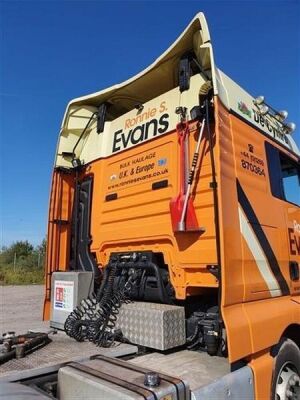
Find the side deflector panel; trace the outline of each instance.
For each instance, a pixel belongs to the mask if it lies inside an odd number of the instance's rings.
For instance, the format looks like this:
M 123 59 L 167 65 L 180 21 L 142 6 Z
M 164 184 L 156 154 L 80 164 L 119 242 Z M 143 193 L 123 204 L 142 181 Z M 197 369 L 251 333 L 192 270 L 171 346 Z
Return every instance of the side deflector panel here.
M 99 271 L 97 267 L 96 261 L 90 252 L 90 248 L 91 238 L 90 234 L 91 212 L 93 184 L 93 177 L 87 177 L 81 182 L 76 184 L 76 188 L 74 202 L 72 226 L 71 251 L 70 268 L 72 270 L 94 271 L 95 279 L 99 276 Z
M 72 208 L 74 193 L 74 174 L 67 170 L 62 168 L 56 168 L 53 174 L 50 197 L 49 204 L 48 229 L 47 236 L 47 252 L 45 270 L 45 281 L 46 291 L 45 295 L 43 319 L 45 320 L 49 319 L 50 313 L 50 305 L 51 279 L 52 273 L 59 270 L 63 271 L 68 269 L 70 249 L 69 249 L 71 230 Z

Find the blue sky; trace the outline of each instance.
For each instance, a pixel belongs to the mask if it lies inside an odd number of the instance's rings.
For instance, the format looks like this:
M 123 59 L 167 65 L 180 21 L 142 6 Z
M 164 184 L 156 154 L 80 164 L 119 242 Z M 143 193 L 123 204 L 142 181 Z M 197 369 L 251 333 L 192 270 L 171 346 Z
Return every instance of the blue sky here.
M 72 98 L 96 91 L 126 79 L 135 74 L 148 65 L 174 41 L 198 11 L 204 11 L 209 24 L 217 65 L 249 92 L 255 95 L 264 94 L 269 102 L 276 108 L 288 110 L 290 118 L 300 129 L 300 1 L 294 1 L 98 1 L 4 1 L 0 2 L 1 12 L 0 61 L 0 99 L 1 219 L 0 246 L 18 240 L 27 240 L 37 245 L 45 235 L 46 229 L 50 180 L 58 132 L 67 102 Z M 294 137 L 299 145 L 299 128 Z

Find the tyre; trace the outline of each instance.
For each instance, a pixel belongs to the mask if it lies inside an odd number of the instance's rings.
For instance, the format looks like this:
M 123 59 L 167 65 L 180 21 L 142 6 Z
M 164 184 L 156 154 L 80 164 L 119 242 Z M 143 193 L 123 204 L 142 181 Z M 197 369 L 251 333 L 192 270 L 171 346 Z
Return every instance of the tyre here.
M 273 374 L 272 385 L 272 400 L 300 400 L 300 351 L 297 345 L 293 341 L 289 339 L 285 339 L 282 344 L 280 348 L 276 357 L 275 365 L 275 369 Z

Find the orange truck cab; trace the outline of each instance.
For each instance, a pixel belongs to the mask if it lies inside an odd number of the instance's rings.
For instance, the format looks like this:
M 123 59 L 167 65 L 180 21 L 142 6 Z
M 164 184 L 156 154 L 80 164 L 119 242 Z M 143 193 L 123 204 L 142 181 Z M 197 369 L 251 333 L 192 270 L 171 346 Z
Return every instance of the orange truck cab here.
M 67 333 L 78 340 L 88 339 L 102 346 L 112 343 L 121 332 L 114 330 L 118 312 L 129 302 L 179 307 L 184 311 L 185 335 L 183 347 L 204 352 L 216 359 L 227 358 L 232 374 L 246 367 L 248 380 L 252 382 L 252 394 L 244 397 L 240 391 L 237 396 L 228 398 L 278 399 L 300 399 L 300 279 L 299 275 L 300 251 L 300 152 L 293 138 L 294 124 L 287 122 L 287 113 L 274 110 L 262 96 L 254 98 L 216 67 L 208 28 L 204 15 L 199 12 L 180 36 L 154 63 L 133 78 L 104 90 L 71 101 L 67 106 L 59 136 L 51 189 L 49 214 L 44 319 L 51 319 L 53 274 L 80 271 L 93 272 L 93 293 L 87 301 L 90 313 L 71 313 L 66 319 L 65 328 Z

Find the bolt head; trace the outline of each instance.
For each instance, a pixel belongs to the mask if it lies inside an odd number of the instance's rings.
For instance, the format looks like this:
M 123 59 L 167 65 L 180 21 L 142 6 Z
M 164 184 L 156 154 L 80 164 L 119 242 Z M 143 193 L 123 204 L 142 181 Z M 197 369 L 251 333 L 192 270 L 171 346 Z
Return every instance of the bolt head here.
M 289 382 L 289 383 L 291 386 L 295 386 L 296 382 L 297 381 L 293 378 L 291 378 Z

